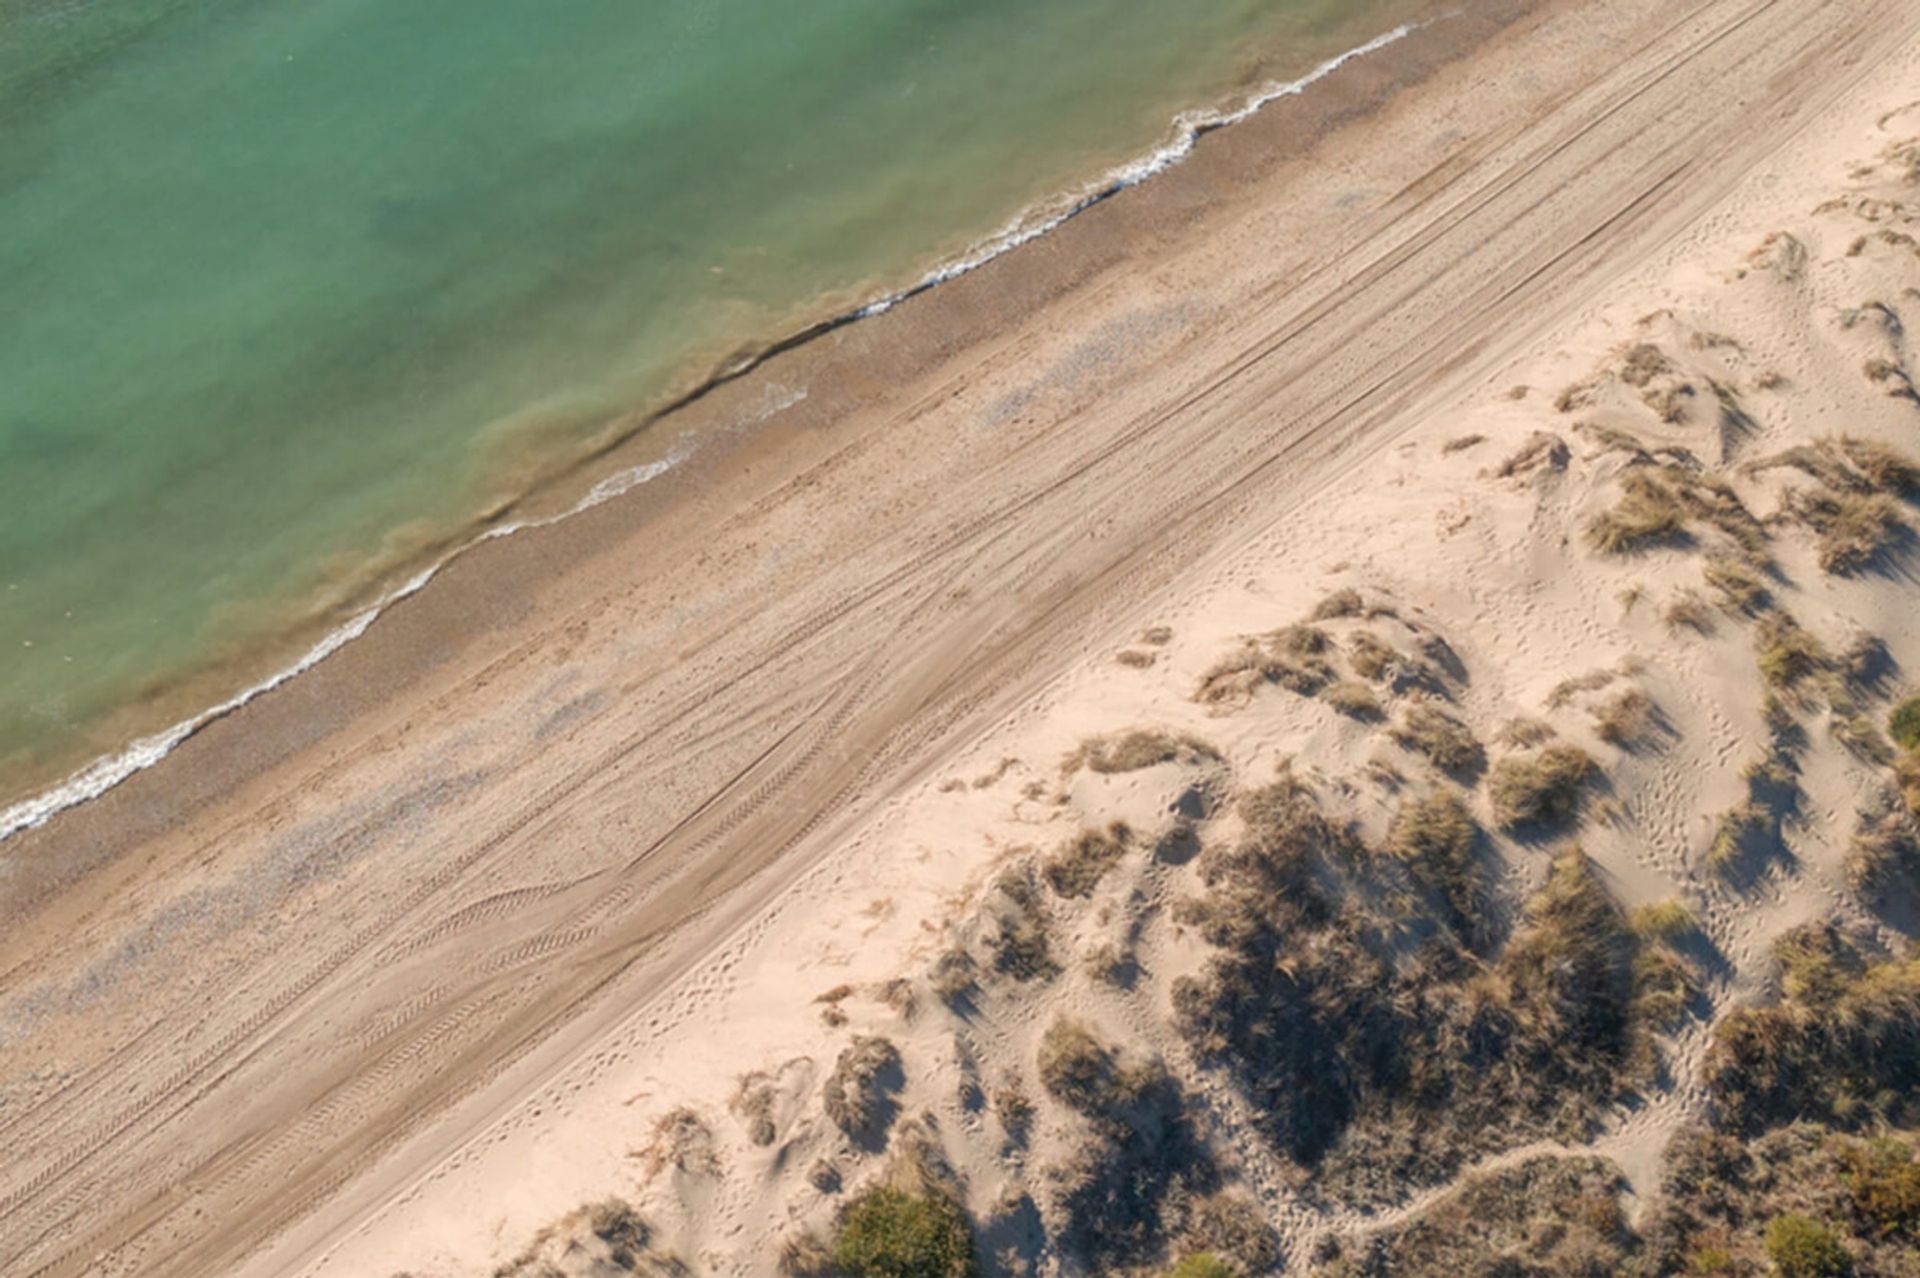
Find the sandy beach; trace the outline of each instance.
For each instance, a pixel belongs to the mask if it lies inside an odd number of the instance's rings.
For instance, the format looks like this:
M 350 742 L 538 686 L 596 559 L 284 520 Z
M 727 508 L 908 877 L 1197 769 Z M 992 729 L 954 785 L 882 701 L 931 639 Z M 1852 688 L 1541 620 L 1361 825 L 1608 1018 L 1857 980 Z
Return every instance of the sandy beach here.
M 1186 163 L 962 278 L 769 361 L 659 427 L 712 441 L 665 477 L 562 523 L 483 544 L 315 669 L 198 733 L 155 768 L 1 846 L 0 1272 L 27 1274 L 485 1274 L 579 1204 L 615 1192 L 659 1201 L 694 1272 L 770 1273 L 775 1243 L 818 1204 L 796 1161 L 703 1179 L 644 1154 L 662 1116 L 688 1104 L 723 1114 L 738 1075 L 831 1056 L 848 1032 L 813 1001 L 840 984 L 866 989 L 922 961 L 1011 850 L 1104 803 L 1149 829 L 1188 781 L 1166 775 L 1047 803 L 1059 759 L 1085 738 L 1149 721 L 1208 736 L 1241 771 L 1373 748 L 1318 720 L 1221 719 L 1192 690 L 1235 637 L 1290 622 L 1338 585 L 1395 595 L 1479 675 L 1470 701 L 1489 722 L 1583 667 L 1673 656 L 1669 634 L 1617 615 L 1629 575 L 1581 567 L 1538 488 L 1486 482 L 1485 470 L 1560 418 L 1552 400 L 1661 309 L 1771 335 L 1805 365 L 1784 371 L 1803 414 L 1845 406 L 1860 429 L 1911 430 L 1907 404 L 1825 374 L 1772 305 L 1703 289 L 1771 231 L 1802 222 L 1891 141 L 1920 134 L 1920 5 L 1907 0 L 1709 0 L 1687 3 L 1486 0 L 1202 140 Z M 1647 793 L 1648 846 L 1679 853 L 1700 837 L 1692 796 L 1726 789 L 1744 724 L 1721 712 L 1715 649 L 1694 648 L 1654 677 L 1686 744 L 1616 779 L 1629 809 Z M 1920 659 L 1900 579 L 1817 589 L 1819 617 L 1869 619 L 1906 669 Z M 1601 834 L 1589 849 L 1632 902 L 1657 900 L 1687 876 Z M 1684 1087 L 1608 1140 L 1630 1178 L 1691 1102 Z M 1753 947 L 1835 893 L 1812 886 L 1729 923 L 1728 948 Z M 1287 1207 L 1290 1251 L 1354 1220 Z M 845 1004 L 855 1030 L 906 1014 L 862 993 Z M 660 433 L 605 461 L 611 472 L 660 452 Z M 916 1106 L 953 1092 L 953 1069 L 916 1084 Z M 1636 570 L 1653 596 L 1679 587 L 1672 567 Z M 1759 979 L 1735 963 L 1727 998 Z M 927 1052 L 945 1031 L 922 1013 Z

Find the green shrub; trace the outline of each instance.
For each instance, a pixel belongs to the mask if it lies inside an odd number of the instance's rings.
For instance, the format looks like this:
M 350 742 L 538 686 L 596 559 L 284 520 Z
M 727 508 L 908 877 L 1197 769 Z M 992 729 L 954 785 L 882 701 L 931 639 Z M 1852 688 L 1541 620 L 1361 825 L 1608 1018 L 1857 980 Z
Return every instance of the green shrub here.
M 1850 1272 L 1850 1257 L 1832 1229 L 1807 1217 L 1790 1213 L 1776 1218 L 1768 1226 L 1765 1237 L 1766 1251 L 1782 1278 L 1842 1278 Z
M 1909 751 L 1920 751 L 1920 696 L 1905 701 L 1893 711 L 1889 723 L 1889 732 L 1902 749 Z
M 1166 1272 L 1166 1278 L 1237 1278 L 1236 1270 L 1212 1253 L 1201 1252 L 1186 1256 Z
M 965 1214 L 954 1201 L 940 1194 L 913 1194 L 883 1186 L 867 1192 L 847 1208 L 832 1252 L 836 1267 L 859 1278 L 970 1278 L 976 1271 L 973 1238 Z

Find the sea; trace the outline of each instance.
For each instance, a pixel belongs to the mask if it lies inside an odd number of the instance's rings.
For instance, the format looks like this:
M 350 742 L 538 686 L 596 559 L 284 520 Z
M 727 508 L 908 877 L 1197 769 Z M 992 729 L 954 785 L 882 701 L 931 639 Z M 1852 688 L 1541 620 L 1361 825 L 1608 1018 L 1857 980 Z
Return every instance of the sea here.
M 833 317 L 861 317 L 1043 232 L 1089 201 L 1178 163 L 1199 128 L 1236 117 L 1398 37 L 1436 6 L 1416 0 L 0 0 L 0 839 L 153 762 L 198 724 L 335 649 L 463 543 L 501 530 L 504 512 L 753 351 Z M 662 445 L 654 474 L 699 441 Z

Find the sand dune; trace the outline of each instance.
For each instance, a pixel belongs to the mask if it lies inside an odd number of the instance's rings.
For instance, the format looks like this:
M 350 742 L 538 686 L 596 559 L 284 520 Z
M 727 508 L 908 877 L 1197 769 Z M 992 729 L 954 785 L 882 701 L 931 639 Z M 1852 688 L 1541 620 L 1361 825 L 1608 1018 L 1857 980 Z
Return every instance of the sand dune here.
M 1678 447 L 1729 481 L 1778 545 L 1778 597 L 1836 653 L 1869 632 L 1900 670 L 1920 669 L 1904 560 L 1836 576 L 1820 520 L 1780 495 L 1805 470 L 1740 468 L 1834 433 L 1913 444 L 1903 309 L 1920 282 L 1888 210 L 1913 178 L 1888 147 L 1920 135 L 1920 5 L 1722 0 L 1675 9 L 1635 2 L 1481 7 L 1204 143 L 1187 166 L 880 320 L 846 329 L 695 407 L 717 423 L 788 405 L 668 488 L 469 557 L 357 645 L 113 793 L 7 845 L 0 1264 L 8 1273 L 487 1273 L 582 1203 L 623 1194 L 696 1272 L 764 1272 L 780 1244 L 832 1212 L 819 1162 L 853 1185 L 886 1159 L 822 1112 L 819 1091 L 855 1035 L 885 1037 L 901 1050 L 898 1126 L 955 1163 L 982 1218 L 1071 1128 L 1044 1097 L 1032 1154 L 1012 1154 L 969 1096 L 1025 1062 L 1062 1005 L 1192 1082 L 1235 1190 L 1265 1209 L 1285 1257 L 1401 1218 L 1308 1198 L 1233 1090 L 1195 1063 L 1157 1009 L 1205 952 L 1168 921 L 1195 868 L 1140 849 L 1228 828 L 1227 792 L 1287 760 L 1373 838 L 1393 817 L 1389 770 L 1424 788 L 1428 766 L 1393 741 L 1421 691 L 1373 690 L 1383 721 L 1292 692 L 1262 672 L 1195 697 L 1245 641 L 1300 621 L 1340 588 L 1398 613 L 1379 638 L 1442 669 L 1452 714 L 1487 743 L 1515 719 L 1542 719 L 1601 763 L 1610 792 L 1580 837 L 1612 894 L 1630 907 L 1684 895 L 1726 965 L 1701 986 L 1716 1013 L 1764 987 L 1773 936 L 1834 913 L 1892 941 L 1902 926 L 1866 909 L 1842 872 L 1855 802 L 1882 770 L 1823 736 L 1806 754 L 1799 854 L 1731 885 L 1701 863 L 1764 729 L 1750 623 L 1721 612 L 1700 572 L 1719 523 L 1679 549 L 1602 555 L 1585 530 L 1622 498 L 1622 462 Z M 1056 905 L 1059 984 L 988 986 L 970 1023 L 929 992 L 935 958 L 977 935 L 995 876 L 1083 827 L 1131 829 L 1117 868 Z M 1650 1192 L 1666 1135 L 1700 1112 L 1709 1015 L 1663 1039 L 1672 1082 L 1584 1142 Z M 1089 738 L 1144 727 L 1206 742 L 1138 770 L 1061 769 Z M 1628 689 L 1658 708 L 1659 748 L 1623 749 L 1595 726 Z M 1516 892 L 1545 877 L 1545 854 L 1497 839 Z M 1142 971 L 1131 989 L 1088 971 L 1087 950 Z

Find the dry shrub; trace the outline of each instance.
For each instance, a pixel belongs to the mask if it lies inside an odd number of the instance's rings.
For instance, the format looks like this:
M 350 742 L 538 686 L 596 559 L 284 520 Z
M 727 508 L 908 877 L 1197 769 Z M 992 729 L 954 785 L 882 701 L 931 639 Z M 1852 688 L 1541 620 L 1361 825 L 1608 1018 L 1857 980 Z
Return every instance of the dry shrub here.
M 989 905 L 994 908 L 998 927 L 988 940 L 996 971 L 1020 981 L 1049 979 L 1060 971 L 1052 956 L 1047 910 L 1029 866 L 1014 866 L 1004 871 L 996 882 L 994 898 Z
M 1767 607 L 1772 598 L 1771 591 L 1759 573 L 1749 563 L 1727 556 L 1710 557 L 1703 570 L 1704 583 L 1719 593 L 1723 606 L 1732 612 L 1753 615 Z
M 1309 620 L 1315 622 L 1361 616 L 1365 610 L 1364 600 L 1356 589 L 1343 588 L 1325 597 L 1310 613 Z
M 1187 1118 L 1185 1097 L 1165 1070 L 1156 1063 L 1129 1064 L 1082 1025 L 1062 1018 L 1051 1027 L 1040 1044 L 1037 1066 L 1045 1089 L 1087 1120 L 1088 1138 L 1045 1171 L 1060 1226 L 1054 1242 L 1096 1273 L 1139 1264 L 1163 1252 L 1169 1232 L 1169 1208 L 1217 1189 L 1218 1172 Z
M 1571 458 L 1571 451 L 1561 437 L 1548 432 L 1534 432 L 1518 449 L 1499 464 L 1495 471 L 1497 478 L 1506 479 L 1539 471 L 1564 471 Z
M 1222 658 L 1204 675 L 1195 699 L 1213 704 L 1246 700 L 1263 683 L 1275 683 L 1303 696 L 1311 696 L 1337 676 L 1328 658 L 1331 642 L 1325 632 L 1313 626 L 1295 625 L 1246 641 L 1241 648 Z
M 942 999 L 950 1003 L 960 999 L 977 986 L 977 966 L 971 954 L 961 947 L 952 947 L 942 952 L 932 963 L 929 970 L 929 980 L 936 994 Z
M 1393 734 L 1395 740 L 1404 748 L 1422 755 L 1442 770 L 1457 774 L 1473 773 L 1485 764 L 1485 752 L 1479 741 L 1464 723 L 1431 704 L 1421 703 L 1410 707 Z
M 1466 1278 L 1611 1278 L 1636 1272 L 1641 1242 L 1629 1227 L 1619 1201 L 1626 1183 L 1615 1166 L 1601 1158 L 1541 1156 L 1514 1167 L 1468 1177 L 1459 1190 L 1406 1223 L 1385 1230 L 1360 1257 L 1333 1271 L 1354 1278 L 1457 1275 Z
M 1113 822 L 1105 831 L 1086 829 L 1072 838 L 1044 866 L 1042 874 L 1056 895 L 1071 898 L 1090 897 L 1101 880 L 1123 858 L 1131 837 L 1130 829 L 1122 822 Z
M 1609 686 L 1617 677 L 1616 671 L 1601 669 L 1564 679 L 1548 693 L 1545 704 L 1549 710 L 1562 708 L 1571 702 L 1580 693 L 1595 691 Z
M 1463 935 L 1474 936 L 1483 925 L 1484 891 L 1474 865 L 1474 851 L 1480 832 L 1469 808 L 1451 791 L 1439 790 L 1406 803 L 1396 815 L 1387 835 L 1386 851 L 1410 865 L 1415 879 L 1435 890 L 1453 911 L 1455 923 Z
M 1708 633 L 1712 627 L 1710 612 L 1707 605 L 1697 592 L 1686 588 L 1675 593 L 1662 614 L 1664 622 L 1670 632 L 1676 632 L 1681 629 L 1691 629 L 1698 633 Z
M 1906 497 L 1920 493 L 1920 463 L 1909 455 L 1884 443 L 1851 436 L 1843 436 L 1834 442 L 1838 449 L 1876 491 Z
M 1550 1135 L 1584 1140 L 1606 1101 L 1649 1061 L 1635 965 L 1643 948 L 1583 861 L 1568 861 L 1526 909 L 1513 940 L 1483 959 L 1452 910 L 1439 914 L 1414 954 L 1401 952 L 1410 915 L 1383 916 L 1370 903 L 1418 895 L 1414 869 L 1428 856 L 1442 869 L 1464 862 L 1460 813 L 1443 799 L 1412 806 L 1397 832 L 1401 855 L 1375 856 L 1348 831 L 1328 821 L 1304 786 L 1287 777 L 1242 803 L 1260 812 L 1239 845 L 1210 847 L 1199 863 L 1206 893 L 1181 903 L 1175 915 L 1215 948 L 1202 972 L 1174 983 L 1175 1024 L 1204 1066 L 1224 1071 L 1247 1101 L 1266 1141 L 1308 1170 L 1320 1192 L 1356 1202 L 1390 1202 L 1412 1186 L 1442 1181 L 1473 1156 Z
M 1671 940 L 1697 928 L 1697 920 L 1691 909 L 1683 902 L 1676 898 L 1643 906 L 1634 912 L 1630 920 L 1630 926 L 1641 937 L 1662 940 Z
M 900 1087 L 902 1058 L 892 1041 L 878 1036 L 858 1036 L 841 1052 L 822 1092 L 825 1111 L 830 1120 L 856 1142 L 871 1143 L 883 1136 L 893 1117 L 892 1093 Z
M 1840 1246 L 1849 1266 L 1840 1272 L 1868 1276 L 1911 1274 L 1912 1245 L 1920 1226 L 1920 1165 L 1914 1159 L 1914 1133 L 1888 1131 L 1866 1141 L 1851 1139 L 1822 1124 L 1802 1122 L 1750 1139 L 1697 1126 L 1678 1133 L 1668 1147 L 1662 1189 L 1647 1228 L 1650 1273 L 1793 1274 L 1796 1253 L 1783 1244 L 1793 1236 L 1824 1236 Z M 1775 1228 L 1780 1220 L 1824 1222 L 1812 1235 L 1799 1227 Z M 1818 1243 L 1808 1254 L 1833 1259 L 1833 1249 Z
M 1920 1109 L 1920 1090 L 1913 1085 L 1920 1072 L 1920 958 L 1881 958 L 1831 924 L 1813 924 L 1788 934 L 1775 949 L 1782 967 L 1782 996 L 1778 1005 L 1738 1009 L 1718 1025 L 1707 1074 L 1719 1119 L 1732 1130 L 1751 1133 L 1797 1118 L 1813 1118 L 1847 1127 L 1870 1121 L 1909 1122 Z
M 1755 631 L 1756 657 L 1763 680 L 1771 691 L 1785 695 L 1796 694 L 1806 682 L 1832 668 L 1832 659 L 1824 644 L 1801 626 L 1789 613 L 1775 612 L 1763 618 Z
M 1916 832 L 1914 818 L 1903 812 L 1889 812 L 1861 818 L 1847 853 L 1845 869 L 1850 885 L 1863 896 L 1876 897 L 1901 884 L 1920 888 L 1920 832 Z
M 1641 689 L 1631 687 L 1611 697 L 1593 711 L 1596 733 L 1605 741 L 1623 749 L 1636 749 L 1651 743 L 1658 735 L 1659 721 L 1657 708 L 1651 698 Z
M 1818 490 L 1794 495 L 1791 504 L 1792 514 L 1816 533 L 1816 550 L 1821 568 L 1832 574 L 1846 577 L 1874 565 L 1905 527 L 1898 505 L 1891 498 L 1879 493 L 1863 494 Z
M 1063 772 L 1070 774 L 1084 768 L 1099 774 L 1127 773 L 1170 762 L 1196 763 L 1219 761 L 1220 755 L 1214 747 L 1193 736 L 1157 730 L 1133 730 L 1120 734 L 1090 738 L 1063 761 Z
M 1573 746 L 1554 745 L 1533 756 L 1509 756 L 1495 765 L 1488 785 L 1496 820 L 1501 828 L 1511 830 L 1531 826 L 1563 824 L 1577 815 L 1585 786 L 1599 773 L 1596 763 L 1583 751 Z
M 1402 659 L 1398 651 L 1370 631 L 1363 630 L 1354 633 L 1348 640 L 1348 660 L 1354 672 L 1363 678 L 1377 682 L 1387 674 L 1392 665 Z
M 1621 496 L 1614 506 L 1592 517 L 1587 524 L 1587 536 L 1594 548 L 1605 554 L 1619 554 L 1678 539 L 1686 531 L 1687 521 L 1685 507 L 1673 489 L 1650 471 L 1636 468 L 1628 471 L 1621 478 Z
M 1329 685 L 1320 695 L 1320 699 L 1338 713 L 1360 720 L 1376 720 L 1382 717 L 1380 704 L 1375 694 L 1367 684 L 1353 680 L 1345 680 Z

